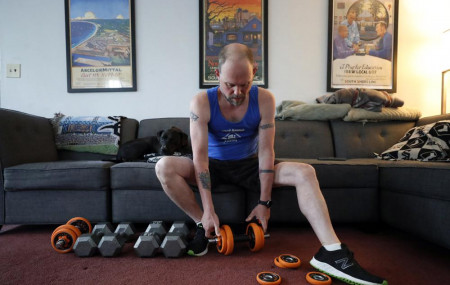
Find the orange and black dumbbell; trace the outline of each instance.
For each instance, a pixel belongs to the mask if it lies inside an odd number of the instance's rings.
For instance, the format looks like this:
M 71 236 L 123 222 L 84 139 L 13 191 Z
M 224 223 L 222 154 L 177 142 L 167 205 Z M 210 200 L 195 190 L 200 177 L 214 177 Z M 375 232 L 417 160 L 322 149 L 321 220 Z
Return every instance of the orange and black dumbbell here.
M 251 223 L 247 225 L 246 234 L 234 235 L 231 229 L 228 225 L 224 225 L 220 227 L 221 236 L 209 239 L 209 243 L 215 243 L 217 248 L 218 252 L 223 254 L 228 255 L 232 254 L 235 242 L 248 242 L 249 249 L 253 252 L 256 252 L 260 250 L 264 247 L 265 239 L 270 237 L 270 234 L 265 234 L 261 226 L 255 223 Z
M 86 219 L 81 217 L 76 217 L 71 219 L 65 224 L 60 226 L 53 231 L 51 238 L 51 244 L 54 250 L 60 253 L 66 253 L 71 251 L 76 240 L 81 234 L 88 233 L 92 232 L 92 226 L 90 222 Z

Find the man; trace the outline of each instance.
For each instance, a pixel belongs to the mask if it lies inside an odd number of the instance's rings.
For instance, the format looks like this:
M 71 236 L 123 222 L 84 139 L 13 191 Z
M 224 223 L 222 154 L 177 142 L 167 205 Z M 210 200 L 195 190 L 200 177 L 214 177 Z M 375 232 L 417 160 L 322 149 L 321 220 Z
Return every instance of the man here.
M 379 57 L 387 60 L 391 60 L 392 56 L 392 36 L 391 34 L 387 32 L 387 24 L 384 22 L 379 22 L 376 27 L 376 32 L 380 39 L 377 44 L 376 49 L 372 50 L 369 51 L 369 55 L 371 55 Z
M 338 28 L 338 35 L 335 37 L 333 45 L 333 59 L 343 59 L 351 55 L 356 54 L 354 53 L 358 51 L 358 45 L 356 45 L 352 48 L 348 47 L 346 43 L 346 39 L 348 35 L 348 30 L 347 26 L 341 24 Z
M 348 34 L 345 40 L 346 43 L 348 47 L 354 49 L 360 46 L 360 36 L 357 23 L 356 20 L 357 16 L 357 12 L 355 8 L 351 8 L 347 11 L 346 20 L 342 21 L 341 24 L 342 25 L 346 26 L 348 29 Z
M 244 45 L 232 44 L 223 48 L 219 56 L 219 64 L 216 74 L 219 81 L 219 86 L 200 93 L 193 98 L 190 107 L 190 130 L 193 152 L 193 159 L 178 157 L 165 157 L 156 164 L 156 173 L 167 195 L 188 215 L 197 223 L 197 234 L 188 247 L 188 254 L 198 256 L 206 254 L 208 249 L 208 239 L 213 231 L 219 237 L 220 220 L 215 211 L 212 196 L 215 186 L 220 183 L 236 184 L 244 188 L 260 187 L 260 200 L 248 216 L 247 221 L 255 218 L 259 221 L 266 232 L 270 216 L 271 194 L 273 186 L 291 185 L 296 187 L 299 207 L 308 220 L 323 246 L 310 262 L 313 266 L 338 278 L 361 284 L 387 284 L 387 282 L 364 271 L 353 258 L 352 254 L 338 239 L 331 224 L 326 204 L 321 192 L 313 167 L 306 164 L 287 162 L 280 162 L 275 165 L 274 143 L 275 129 L 274 117 L 275 113 L 275 98 L 268 90 L 252 85 L 253 78 L 257 70 L 255 66 L 251 50 Z M 197 186 L 200 193 L 203 211 L 196 201 L 189 184 Z M 238 135 L 228 135 L 230 129 L 239 131 Z

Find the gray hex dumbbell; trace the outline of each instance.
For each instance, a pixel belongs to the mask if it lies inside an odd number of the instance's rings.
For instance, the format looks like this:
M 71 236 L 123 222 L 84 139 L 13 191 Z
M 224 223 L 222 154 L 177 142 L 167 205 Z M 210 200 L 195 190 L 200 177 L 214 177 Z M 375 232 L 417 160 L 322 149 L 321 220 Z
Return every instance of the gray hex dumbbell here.
M 180 257 L 186 253 L 187 249 L 187 243 L 186 239 L 190 231 L 189 230 L 185 222 L 174 222 L 171 227 L 168 233 L 161 244 L 161 248 L 164 255 L 168 258 L 175 258 Z
M 162 241 L 166 235 L 167 231 L 162 221 L 155 221 L 150 223 L 147 228 L 143 234 L 139 236 L 134 246 L 135 253 L 140 257 L 151 257 L 155 256 L 159 249 Z
M 109 223 L 100 223 L 95 225 L 91 233 L 83 234 L 77 239 L 74 245 L 73 249 L 75 254 L 80 257 L 91 257 L 96 253 L 98 248 L 98 244 L 103 236 L 106 234 L 112 234 L 113 226 Z
M 133 225 L 129 223 L 120 223 L 117 227 L 113 234 L 107 234 L 103 236 L 98 245 L 98 248 L 102 256 L 107 257 L 113 257 L 119 255 L 123 247 L 128 240 L 134 235 L 136 231 Z

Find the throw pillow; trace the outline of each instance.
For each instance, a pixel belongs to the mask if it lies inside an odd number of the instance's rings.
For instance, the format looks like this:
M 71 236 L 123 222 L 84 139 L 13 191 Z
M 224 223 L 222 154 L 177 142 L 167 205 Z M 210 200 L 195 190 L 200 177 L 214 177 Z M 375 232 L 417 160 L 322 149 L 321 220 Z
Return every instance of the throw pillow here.
M 376 154 L 378 158 L 385 160 L 408 160 L 431 161 L 450 161 L 450 119 L 426 125 L 412 128 L 401 138 L 399 142 L 384 152 L 380 155 Z
M 351 108 L 350 104 L 306 104 L 302 102 L 298 101 L 283 101 L 277 108 L 277 113 L 275 117 L 276 120 L 319 120 L 323 121 L 343 118 L 348 112 Z
M 67 150 L 81 152 L 88 152 L 112 155 L 116 155 L 119 147 L 121 126 L 121 121 L 122 117 L 118 116 L 101 117 L 99 116 L 80 116 L 76 117 L 72 116 L 65 116 L 59 113 L 51 120 L 55 131 L 55 141 L 57 149 Z
M 352 108 L 344 118 L 343 121 L 382 121 L 397 120 L 412 121 L 416 120 L 421 117 L 421 112 L 418 110 L 403 107 L 401 108 L 382 108 L 381 112 L 372 112 L 364 109 L 356 108 Z

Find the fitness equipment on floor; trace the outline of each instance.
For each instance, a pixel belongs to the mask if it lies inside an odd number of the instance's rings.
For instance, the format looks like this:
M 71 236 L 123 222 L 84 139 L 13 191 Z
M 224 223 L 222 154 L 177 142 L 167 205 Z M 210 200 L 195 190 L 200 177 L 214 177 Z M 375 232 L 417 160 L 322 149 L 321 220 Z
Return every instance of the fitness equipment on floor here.
M 121 251 L 126 242 L 130 240 L 134 236 L 136 232 L 135 227 L 130 223 L 120 223 L 112 234 L 107 234 L 103 235 L 103 236 L 98 244 L 98 248 L 100 252 L 103 257 L 114 257 L 120 254 Z
M 98 244 L 103 236 L 106 234 L 112 234 L 113 226 L 109 223 L 97 223 L 90 234 L 83 234 L 77 239 L 73 248 L 75 254 L 80 257 L 91 257 L 97 252 L 98 248 Z
M 144 233 L 139 236 L 134 246 L 134 250 L 136 254 L 140 257 L 152 257 L 156 255 L 167 232 L 166 228 L 162 221 L 155 221 L 150 223 Z
M 328 285 L 332 283 L 332 281 L 331 277 L 323 273 L 319 272 L 310 272 L 306 274 L 306 279 L 308 283 L 316 285 Z
M 281 255 L 275 258 L 274 261 L 275 265 L 281 268 L 296 268 L 300 267 L 301 263 L 301 261 L 297 256 L 290 254 L 281 254 Z
M 71 219 L 65 224 L 58 227 L 53 231 L 51 238 L 51 244 L 54 250 L 60 253 L 66 253 L 71 251 L 76 241 L 79 236 L 86 233 L 90 233 L 92 229 L 91 223 L 86 219 L 82 217 L 76 217 Z
M 261 272 L 257 274 L 256 279 L 259 284 L 266 284 L 275 285 L 280 284 L 282 280 L 280 275 L 276 274 L 278 273 L 270 272 Z
M 165 257 L 170 258 L 176 258 L 181 256 L 185 254 L 187 250 L 187 243 L 186 239 L 190 231 L 186 223 L 184 222 L 174 222 L 171 227 L 169 231 L 165 237 L 160 247 Z
M 228 225 L 224 225 L 220 227 L 221 236 L 216 237 L 208 240 L 210 244 L 215 242 L 218 252 L 223 254 L 228 255 L 232 254 L 235 242 L 248 242 L 249 249 L 253 252 L 256 252 L 260 250 L 264 247 L 265 239 L 270 238 L 270 234 L 265 234 L 261 226 L 255 223 L 248 223 L 245 234 L 234 235 L 231 229 Z

